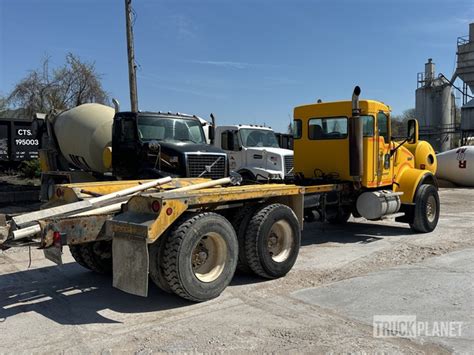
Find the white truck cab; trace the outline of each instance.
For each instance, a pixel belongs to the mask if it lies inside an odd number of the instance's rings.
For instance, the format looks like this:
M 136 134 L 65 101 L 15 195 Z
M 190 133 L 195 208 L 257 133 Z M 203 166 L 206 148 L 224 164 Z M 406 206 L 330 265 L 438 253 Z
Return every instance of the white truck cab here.
M 229 126 L 219 126 L 215 128 L 215 134 L 214 145 L 219 148 L 223 149 L 228 155 L 230 170 L 240 173 L 245 180 L 283 180 L 292 174 L 293 168 L 293 150 L 280 148 L 274 132 L 271 128 L 257 125 L 231 125 Z

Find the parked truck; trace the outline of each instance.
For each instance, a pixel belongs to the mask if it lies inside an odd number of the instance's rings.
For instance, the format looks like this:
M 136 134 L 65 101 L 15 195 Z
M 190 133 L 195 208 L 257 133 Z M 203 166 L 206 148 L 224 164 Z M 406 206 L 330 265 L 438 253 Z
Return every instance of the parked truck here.
M 229 125 L 227 126 L 217 126 L 215 132 L 215 146 L 224 150 L 228 155 L 230 169 L 239 173 L 246 182 L 261 181 L 278 181 L 282 182 L 293 173 L 293 150 L 280 148 L 278 141 L 274 132 L 271 128 L 258 125 Z
M 152 184 L 166 184 L 126 198 L 105 207 L 97 204 L 118 197 L 121 191 L 137 191 L 138 185 L 149 187 L 145 182 L 127 181 L 61 185 L 53 198 L 61 206 L 14 217 L 0 228 L 0 239 L 4 248 L 19 245 L 33 244 L 43 248 L 50 259 L 60 263 L 62 246 L 67 244 L 77 262 L 90 269 L 101 272 L 113 272 L 113 286 L 130 293 L 146 297 L 149 278 L 162 289 L 193 301 L 204 301 L 218 296 L 229 284 L 237 267 L 269 279 L 282 277 L 292 269 L 298 255 L 305 216 L 335 223 L 345 223 L 351 214 L 371 220 L 393 218 L 406 223 L 416 232 L 425 233 L 434 230 L 438 222 L 440 207 L 436 177 L 436 157 L 432 147 L 426 142 L 418 140 L 418 122 L 411 119 L 407 125 L 407 137 L 402 141 L 393 142 L 390 132 L 390 108 L 381 102 L 370 100 L 359 100 L 360 89 L 356 87 L 351 101 L 317 103 L 296 107 L 294 111 L 295 139 L 295 184 L 239 185 L 227 186 L 233 179 L 209 180 L 175 179 L 171 182 L 159 181 Z M 84 189 L 99 196 L 93 200 L 81 193 Z
M 212 139 L 213 126 L 208 124 L 204 119 L 187 114 L 166 112 L 120 112 L 108 106 L 90 103 L 47 117 L 47 132 L 40 155 L 42 174 L 42 200 L 51 198 L 55 184 L 136 178 L 146 179 L 166 176 L 179 177 L 201 177 L 220 178 L 228 175 L 228 164 L 225 152 L 207 143 L 203 128 L 204 124 Z

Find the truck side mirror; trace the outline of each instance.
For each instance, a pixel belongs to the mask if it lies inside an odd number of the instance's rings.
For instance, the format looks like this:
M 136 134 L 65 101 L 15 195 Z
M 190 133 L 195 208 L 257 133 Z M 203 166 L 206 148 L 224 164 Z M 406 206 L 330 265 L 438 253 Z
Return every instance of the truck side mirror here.
M 209 126 L 208 127 L 208 137 L 211 144 L 215 143 L 214 142 L 215 136 L 215 127 L 211 125 Z
M 227 144 L 228 150 L 233 151 L 235 150 L 235 146 L 234 137 L 233 133 L 229 131 L 227 135 Z
M 415 119 L 409 119 L 407 123 L 407 142 L 411 144 L 414 144 L 418 142 L 419 129 L 418 125 L 418 121 Z

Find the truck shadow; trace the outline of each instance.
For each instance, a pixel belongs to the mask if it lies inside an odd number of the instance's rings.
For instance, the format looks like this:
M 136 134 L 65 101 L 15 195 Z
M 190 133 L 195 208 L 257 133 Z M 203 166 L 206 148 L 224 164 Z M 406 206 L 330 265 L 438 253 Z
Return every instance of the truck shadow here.
M 108 275 L 100 275 L 86 270 L 74 262 L 58 266 L 53 266 L 16 272 L 0 276 L 0 323 L 13 316 L 24 313 L 34 312 L 63 325 L 74 325 L 100 323 L 120 323 L 120 313 L 142 313 L 162 311 L 178 308 L 193 307 L 194 303 L 185 300 L 173 294 L 169 294 L 160 290 L 150 281 L 148 297 L 145 298 L 128 294 L 112 287 L 112 277 Z M 343 226 L 332 225 L 323 223 L 316 223 L 306 224 L 302 236 L 302 246 L 329 243 L 371 243 L 388 237 L 413 234 L 408 227 L 402 226 L 391 226 L 368 223 L 350 222 Z M 255 276 L 242 273 L 236 273 L 229 287 L 264 282 L 267 280 Z M 100 313 L 108 309 L 117 313 L 117 320 L 108 318 Z
M 193 304 L 172 294 L 165 293 L 150 282 L 149 296 L 145 298 L 128 294 L 112 287 L 112 277 L 108 275 L 100 275 L 86 270 L 77 264 L 73 262 L 59 266 L 54 266 L 17 272 L 0 276 L 0 322 L 21 313 L 34 312 L 63 325 L 72 325 L 96 323 L 121 323 L 120 321 L 107 318 L 101 315 L 100 311 L 108 309 L 120 313 L 145 313 L 189 306 Z
M 80 325 L 98 323 L 123 323 L 119 320 L 111 319 L 101 315 L 102 311 L 108 309 L 119 314 L 116 318 L 120 319 L 120 313 L 142 313 L 164 311 L 178 308 L 193 307 L 195 303 L 185 300 L 173 294 L 169 294 L 161 290 L 150 281 L 148 297 L 141 297 L 128 294 L 112 287 L 112 275 L 102 275 L 86 270 L 74 262 L 58 266 L 53 266 L 16 272 L 0 276 L 0 324 L 9 318 L 23 313 L 34 312 L 62 325 Z M 230 286 L 242 285 L 266 281 L 255 276 L 236 273 Z
M 368 222 L 348 222 L 342 225 L 336 225 L 325 223 L 314 222 L 312 223 L 305 223 L 302 235 L 301 246 L 334 242 L 332 243 L 357 243 L 368 244 L 389 237 L 409 236 L 415 233 L 410 229 L 408 225 L 391 226 Z

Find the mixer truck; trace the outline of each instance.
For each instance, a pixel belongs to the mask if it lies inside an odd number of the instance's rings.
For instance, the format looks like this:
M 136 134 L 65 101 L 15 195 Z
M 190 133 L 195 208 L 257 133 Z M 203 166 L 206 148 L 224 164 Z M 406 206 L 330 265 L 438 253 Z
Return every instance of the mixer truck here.
M 162 112 L 119 112 L 118 106 L 114 109 L 108 106 L 92 103 L 88 103 L 63 112 L 48 115 L 43 147 L 40 151 L 40 160 L 42 173 L 41 200 L 48 200 L 53 196 L 55 184 L 111 180 L 160 178 L 164 176 L 179 177 L 221 178 L 228 175 L 228 166 L 227 155 L 223 150 L 208 144 L 203 126 L 206 127 L 209 138 L 213 139 L 214 129 L 205 120 L 197 116 L 180 113 Z

